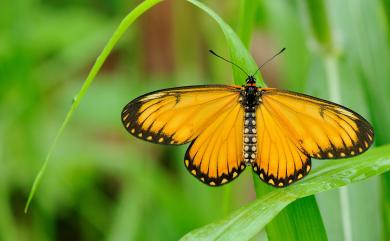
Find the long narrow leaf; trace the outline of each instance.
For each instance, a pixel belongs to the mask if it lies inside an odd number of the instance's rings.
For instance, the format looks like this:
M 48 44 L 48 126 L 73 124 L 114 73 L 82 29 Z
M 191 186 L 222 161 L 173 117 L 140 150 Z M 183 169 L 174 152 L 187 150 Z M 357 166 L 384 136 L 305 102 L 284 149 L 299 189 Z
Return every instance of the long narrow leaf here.
M 257 65 L 251 56 L 249 52 L 241 40 L 236 34 L 231 27 L 227 24 L 212 10 L 202 3 L 195 0 L 187 0 L 191 3 L 199 8 L 205 12 L 210 16 L 216 21 L 223 32 L 229 48 L 231 57 L 231 60 L 243 68 L 248 74 L 252 74 L 253 71 L 257 69 Z M 232 66 L 233 70 L 233 75 L 235 84 L 240 85 L 244 84 L 247 77 L 238 69 L 234 66 Z M 225 212 L 229 209 L 229 199 L 231 195 L 231 185 L 225 189 L 225 194 L 223 198 L 223 208 Z M 259 84 L 263 86 L 265 85 L 259 72 L 256 77 Z M 246 33 L 248 38 L 249 40 L 249 33 Z
M 233 31 L 217 14 L 204 5 L 196 1 L 188 1 L 199 7 L 213 17 L 223 30 L 230 49 L 232 60 L 247 69 L 255 69 L 256 65 L 250 55 L 248 51 L 236 34 Z M 318 240 L 326 240 L 326 235 L 316 202 L 314 198 L 306 200 L 306 203 L 310 203 L 312 208 L 308 209 L 302 210 L 298 204 L 291 206 L 289 213 L 294 213 L 298 215 L 291 215 L 292 221 L 288 215 L 279 218 L 288 223 L 297 221 L 298 220 L 293 218 L 303 213 L 310 215 L 315 222 L 311 222 L 311 225 L 310 225 L 306 225 L 302 228 L 307 230 L 303 233 L 305 233 L 309 240 L 316 236 Z M 240 31 L 246 45 L 248 45 L 250 40 L 251 32 L 248 27 L 244 29 L 243 25 L 244 20 L 242 20 L 240 24 Z M 277 230 L 282 231 L 280 230 L 287 226 L 280 227 L 280 225 L 272 225 L 266 230 L 274 234 L 275 234 Z M 233 72 L 236 84 L 242 84 L 242 80 L 244 80 L 241 73 Z M 322 231 L 313 236 L 314 233 L 310 232 L 312 225 L 317 225 L 317 230 Z M 251 4 L 245 0 L 244 8 L 249 7 L 254 8 L 256 4 L 252 0 Z M 261 81 L 260 85 L 265 86 L 264 82 Z M 234 72 L 238 70 L 233 68 Z M 246 59 L 246 61 L 242 61 L 242 59 Z M 252 9 L 252 10 L 254 14 L 254 9 Z M 303 232 L 302 230 L 297 232 Z
M 310 195 L 310 196 L 299 199 L 290 204 L 279 213 L 266 227 L 267 234 L 270 241 L 301 241 L 306 240 L 310 241 L 321 240 L 327 240 L 327 236 L 318 205 L 314 196 Z
M 154 6 L 163 0 L 146 0 L 140 4 L 125 17 L 119 25 L 109 40 L 90 71 L 79 92 L 76 96 L 68 112 L 51 145 L 48 153 L 44 162 L 35 179 L 28 198 L 27 202 L 25 206 L 25 213 L 27 212 L 30 204 L 36 192 L 41 180 L 42 176 L 46 169 L 52 154 L 60 137 L 79 105 L 81 100 L 85 95 L 89 87 L 94 79 L 107 58 L 118 41 L 133 22 L 141 15 L 147 10 Z
M 238 35 L 243 43 L 249 50 L 253 32 L 253 28 L 255 24 L 256 15 L 257 11 L 257 7 L 259 3 L 257 0 L 241 0 L 240 5 L 240 12 L 238 22 L 237 31 Z
M 376 148 L 358 157 L 341 160 L 333 160 L 315 169 L 302 181 L 283 189 L 276 189 L 263 197 L 241 208 L 222 220 L 212 223 L 191 232 L 184 236 L 181 240 L 249 240 L 261 231 L 269 221 L 270 221 L 284 208 L 290 203 L 296 199 L 319 193 L 325 191 L 330 190 L 375 176 L 390 170 L 390 145 Z
M 231 59 L 235 63 L 243 68 L 248 74 L 252 74 L 257 69 L 257 65 L 239 38 L 229 25 L 224 22 L 215 12 L 202 3 L 198 1 L 194 0 L 186 0 L 189 2 L 198 7 L 205 12 L 215 20 L 218 24 L 222 30 L 225 36 L 230 51 Z M 234 66 L 233 69 L 233 74 L 235 83 L 239 85 L 245 83 L 247 76 Z M 256 75 L 257 81 L 259 85 L 264 86 L 263 80 L 260 74 Z
M 328 240 L 327 236 L 320 212 L 315 198 L 313 195 L 297 200 L 290 204 L 279 213 L 266 227 L 267 235 L 270 241 L 301 241 L 305 240 L 310 241 L 324 241 Z
M 323 241 L 327 241 L 327 236 L 320 212 L 315 198 L 311 196 L 296 201 L 290 204 L 275 217 L 265 228 L 269 241 L 304 240 L 315 241 L 313 240 Z M 240 15 L 238 29 L 238 34 L 247 47 L 249 46 L 254 24 L 257 6 L 259 3 L 253 0 L 242 0 L 240 7 Z M 257 197 L 259 198 L 273 190 L 268 185 L 262 184 L 258 176 L 254 174 L 253 177 L 256 184 L 255 188 Z

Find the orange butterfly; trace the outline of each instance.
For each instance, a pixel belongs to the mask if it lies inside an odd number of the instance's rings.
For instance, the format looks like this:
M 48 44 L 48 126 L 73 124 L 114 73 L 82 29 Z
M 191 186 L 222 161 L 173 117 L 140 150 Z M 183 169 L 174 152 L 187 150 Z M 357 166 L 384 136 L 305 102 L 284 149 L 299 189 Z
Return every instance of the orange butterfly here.
M 121 116 L 123 124 L 129 133 L 144 140 L 160 144 L 179 145 L 191 142 L 185 154 L 184 163 L 189 172 L 201 181 L 211 186 L 218 186 L 229 182 L 239 176 L 246 166 L 251 166 L 261 180 L 275 187 L 284 187 L 304 177 L 311 170 L 311 158 L 322 159 L 331 159 L 355 156 L 367 150 L 373 142 L 374 136 L 373 128 L 362 116 L 347 108 L 331 102 L 310 96 L 280 89 L 257 87 L 255 77 L 249 74 L 244 86 L 225 85 L 211 85 L 189 86 L 160 90 L 143 95 L 133 100 L 124 107 Z

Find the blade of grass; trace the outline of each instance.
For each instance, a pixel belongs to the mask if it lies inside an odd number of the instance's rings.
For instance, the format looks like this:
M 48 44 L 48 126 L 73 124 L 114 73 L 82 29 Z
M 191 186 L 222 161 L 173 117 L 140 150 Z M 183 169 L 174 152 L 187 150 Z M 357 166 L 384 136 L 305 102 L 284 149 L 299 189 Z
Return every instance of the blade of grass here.
M 313 195 L 303 199 L 299 199 L 291 203 L 278 214 L 271 222 L 267 224 L 266 229 L 267 234 L 270 241 L 277 241 L 275 240 L 285 241 L 289 240 L 294 241 L 309 240 L 307 241 L 320 240 L 328 240 L 326 232 L 319 208 L 318 207 L 317 202 Z M 261 197 L 268 194 L 270 192 L 269 187 L 264 187 L 266 184 L 259 184 L 256 189 L 256 194 L 264 193 Z
M 307 197 L 307 198 L 293 202 L 288 206 L 266 226 L 266 232 L 269 240 L 275 241 L 296 240 L 327 240 L 327 236 L 320 212 L 316 201 L 314 197 Z M 254 17 L 256 13 L 257 1 L 243 0 L 241 3 L 240 15 L 238 29 L 238 34 L 240 38 L 248 48 L 250 44 L 250 39 L 252 35 L 255 18 Z M 268 185 L 260 184 L 258 176 L 254 174 L 253 177 L 255 183 L 257 183 L 255 186 L 256 195 L 258 198 L 263 196 L 273 190 Z
M 266 227 L 267 234 L 270 241 L 277 240 L 281 240 L 285 241 L 292 240 L 327 240 L 327 236 L 317 203 L 314 196 L 311 195 L 297 200 L 290 204 L 279 213 Z
M 234 212 L 224 219 L 217 221 L 195 230 L 184 236 L 181 240 L 249 240 L 259 233 L 265 226 L 272 219 L 284 208 L 290 203 L 299 198 L 305 197 L 367 179 L 367 178 L 378 175 L 390 170 L 390 145 L 375 148 L 360 156 L 342 160 L 332 160 L 325 164 L 315 169 L 302 181 L 283 189 L 277 189 Z
M 243 68 L 249 74 L 257 69 L 257 65 L 240 39 L 235 33 L 231 27 L 227 24 L 212 10 L 202 3 L 198 1 L 194 0 L 187 0 L 205 12 L 216 21 L 223 32 L 228 45 L 231 57 L 231 60 Z M 222 199 L 222 208 L 224 213 L 227 213 L 230 208 L 231 192 L 231 186 L 226 187 L 224 195 Z M 239 70 L 236 67 L 232 66 L 234 80 L 235 84 L 240 85 L 244 84 L 247 77 Z M 259 84 L 263 86 L 265 85 L 261 76 L 259 72 L 256 77 Z
M 370 109 L 371 118 L 375 129 L 377 131 L 375 145 L 382 145 L 390 142 L 390 129 L 385 127 L 390 121 L 390 113 L 388 110 L 388 104 L 390 100 L 390 82 L 388 81 L 390 76 L 390 70 L 388 66 L 390 59 L 389 37 L 390 15 L 389 7 L 390 1 L 386 0 L 366 2 L 346 1 L 345 9 L 348 10 L 345 18 L 351 27 L 348 30 L 350 38 L 355 40 L 348 50 L 354 54 L 354 58 L 356 69 L 361 69 L 361 78 L 366 81 L 364 86 Z M 382 240 L 390 240 L 390 199 L 388 183 L 390 183 L 390 171 L 381 176 L 381 210 L 380 210 L 382 217 L 376 225 L 373 221 L 369 223 L 370 226 L 381 229 Z M 375 219 L 375 213 L 371 212 L 370 220 Z M 359 230 L 361 233 L 368 225 L 363 226 Z M 372 237 L 379 237 L 371 232 L 368 234 Z M 358 233 L 359 238 L 364 236 Z
M 304 216 L 310 216 L 317 221 L 314 223 L 308 223 L 303 221 L 304 219 L 296 219 L 294 218 L 290 220 L 288 219 L 289 215 L 285 215 L 281 218 L 284 222 L 289 223 L 296 223 L 307 231 L 300 230 L 299 232 L 308 234 L 304 237 L 307 237 L 309 241 L 317 238 L 316 240 L 326 240 L 326 235 L 325 230 L 323 226 L 322 221 L 316 202 L 314 198 L 306 200 L 306 203 L 311 203 L 311 209 L 302 209 L 302 205 L 294 205 L 290 206 L 290 213 L 303 213 L 307 210 L 311 210 Z M 218 22 L 224 33 L 230 49 L 232 60 L 245 68 L 248 65 L 245 65 L 245 61 L 236 60 L 236 56 L 245 54 L 249 55 L 248 51 L 237 36 L 227 24 L 223 22 L 223 20 L 208 8 L 202 4 L 196 1 L 189 1 L 199 7 L 200 7 L 204 10 Z M 241 20 L 241 33 L 246 36 L 239 36 L 247 39 L 243 42 L 247 45 L 249 45 L 250 37 L 252 33 L 252 27 L 248 26 L 244 29 L 243 25 L 244 25 L 245 20 Z M 283 229 L 276 221 L 275 224 L 270 226 L 270 232 L 275 233 Z M 317 226 L 321 233 L 316 233 L 310 232 L 311 228 L 313 224 Z M 242 84 L 242 78 L 238 79 L 237 74 L 233 76 L 236 84 Z M 255 3 L 250 4 L 248 1 L 246 4 L 241 5 L 245 8 L 250 7 L 254 7 Z M 248 60 L 247 63 L 253 64 L 254 62 L 250 56 L 247 56 Z M 261 195 L 262 191 L 259 191 L 259 185 L 257 185 L 256 190 L 258 196 Z M 255 183 L 260 182 L 256 176 L 255 178 Z M 265 83 L 261 80 L 260 85 L 265 86 Z M 248 66 L 250 68 L 256 68 L 256 64 L 252 67 Z M 287 234 L 288 230 L 286 230 L 283 233 Z M 240 12 L 246 12 L 245 9 Z M 243 74 L 238 73 L 239 76 Z M 298 217 L 297 216 L 290 216 L 292 217 Z M 235 71 L 234 67 L 232 71 Z M 301 222 L 305 222 L 301 224 Z M 260 79 L 259 77 L 256 78 Z
M 327 56 L 324 60 L 326 75 L 327 73 L 327 79 L 330 96 L 331 100 L 337 103 L 342 103 L 341 96 L 339 75 L 339 71 L 337 61 L 337 56 Z M 352 241 L 352 230 L 349 192 L 348 187 L 341 187 L 339 190 L 339 198 L 341 210 L 341 216 L 344 238 L 345 241 Z
M 287 49 L 286 53 L 284 54 L 282 63 L 283 69 L 281 76 L 280 82 L 283 88 L 289 89 L 295 91 L 301 92 L 305 90 L 305 87 L 310 60 L 309 59 L 310 55 L 307 46 L 306 36 L 305 36 L 300 18 L 301 13 L 297 9 L 296 5 L 285 1 L 264 1 L 260 6 L 259 12 L 268 14 L 265 20 L 266 26 L 265 24 L 266 29 L 272 30 L 272 37 L 277 45 L 286 47 Z
M 313 196 L 311 196 L 304 199 L 299 199 L 291 203 L 285 208 L 270 222 L 265 226 L 268 238 L 271 241 L 279 240 L 283 241 L 288 240 L 306 240 L 310 241 L 315 240 L 328 240 L 326 232 L 316 200 Z M 256 194 L 258 198 L 263 197 L 274 191 L 274 188 L 258 181 L 258 177 L 254 175 L 256 187 Z
M 72 117 L 74 112 L 79 105 L 81 100 L 86 93 L 89 87 L 112 50 L 118 41 L 133 22 L 146 11 L 163 0 L 146 0 L 135 8 L 124 18 L 115 31 L 98 57 L 95 63 L 90 71 L 79 92 L 74 99 L 70 109 L 67 114 L 52 143 L 49 150 L 45 160 L 35 179 L 30 192 L 27 202 L 25 206 L 25 213 L 27 213 L 30 204 L 36 192 L 45 171 L 53 153 L 57 143 L 65 128 Z
M 390 0 L 382 0 L 381 3 L 381 9 L 383 10 L 383 14 L 385 18 L 385 24 L 387 35 L 388 35 L 387 38 L 390 39 Z
M 256 9 L 258 5 L 258 2 L 253 0 L 242 0 L 240 3 L 240 13 L 238 21 L 237 31 L 237 35 L 249 53 L 250 49 L 253 30 L 255 23 Z M 265 81 L 262 86 L 266 87 Z M 261 71 L 259 71 L 260 76 L 261 75 Z
M 388 129 L 379 127 L 386 125 L 388 118 L 388 111 L 381 107 L 382 103 L 387 103 L 386 96 L 388 81 L 378 82 L 388 79 L 388 68 L 384 67 L 388 53 L 388 43 L 385 39 L 386 35 L 378 34 L 384 32 L 383 26 L 379 20 L 379 9 L 378 2 L 364 2 L 348 1 L 328 3 L 329 11 L 333 13 L 332 18 L 333 27 L 329 29 L 328 38 L 315 35 L 314 39 L 320 47 L 322 61 L 324 65 L 330 100 L 348 105 L 355 105 L 354 109 L 366 116 L 370 114 L 375 130 L 381 129 L 376 137 L 376 144 L 380 144 L 381 137 L 385 136 Z M 379 192 L 376 178 L 369 181 L 347 187 L 343 187 L 338 190 L 340 212 L 334 210 L 332 215 L 329 211 L 334 204 L 326 200 L 320 199 L 322 210 L 327 210 L 327 220 L 328 227 L 334 224 L 336 217 L 342 221 L 342 232 L 337 232 L 344 235 L 344 240 L 357 240 L 378 239 L 382 228 L 379 217 L 380 209 L 377 203 Z M 312 29 L 320 29 L 320 26 L 314 26 L 315 20 L 312 18 L 318 18 L 319 14 L 315 13 L 319 8 L 311 1 L 306 1 L 312 13 L 310 17 Z M 357 56 L 361 57 L 362 65 L 358 65 Z M 331 29 L 337 28 L 332 31 L 343 35 L 332 35 Z M 348 68 L 345 60 L 350 61 Z M 323 21 L 322 25 L 326 25 L 327 21 Z M 372 220 L 368 223 L 362 220 Z M 342 51 L 343 55 L 337 56 Z M 359 91 L 363 96 L 358 96 Z M 376 118 L 379 114 L 382 117 Z M 378 102 L 373 104 L 373 100 Z M 341 45 L 343 42 L 348 44 Z M 336 41 L 341 39 L 345 41 Z M 369 106 L 371 110 L 367 111 Z M 327 195 L 321 195 L 322 198 Z
M 216 21 L 223 32 L 228 45 L 232 61 L 243 68 L 250 74 L 254 72 L 257 69 L 257 65 L 240 39 L 229 25 L 224 22 L 216 13 L 204 4 L 196 0 L 186 0 L 190 3 L 196 6 L 205 12 Z M 245 83 L 247 76 L 238 69 L 233 66 L 233 73 L 234 81 L 237 85 L 241 85 Z M 257 82 L 260 86 L 265 86 L 262 76 L 258 73 L 256 76 Z
M 253 32 L 253 28 L 255 24 L 257 6 L 259 4 L 257 0 L 241 0 L 240 5 L 239 20 L 238 18 L 237 34 L 240 38 L 243 43 L 246 47 L 248 49 L 250 48 L 251 40 Z
M 314 37 L 322 47 L 332 49 L 332 37 L 327 14 L 325 2 L 323 0 L 319 1 L 309 1 L 305 0 L 304 2 L 306 6 L 307 14 L 309 15 L 309 19 L 312 33 Z
M 304 1 L 305 5 L 305 9 L 308 15 L 307 19 L 309 23 L 312 37 L 320 49 L 320 51 L 325 69 L 328 91 L 331 100 L 337 103 L 342 103 L 341 97 L 340 82 L 338 63 L 338 56 L 335 50 L 333 37 L 328 17 L 326 6 L 324 1 Z M 352 241 L 352 229 L 351 222 L 350 205 L 348 187 L 341 187 L 338 194 L 342 212 L 341 216 L 344 238 L 345 241 Z
M 381 180 L 382 192 L 381 199 L 382 197 L 382 204 L 383 214 L 382 212 L 383 218 L 383 234 L 382 241 L 389 240 L 390 236 L 390 188 L 389 190 L 390 182 L 390 174 L 389 172 L 384 174 Z

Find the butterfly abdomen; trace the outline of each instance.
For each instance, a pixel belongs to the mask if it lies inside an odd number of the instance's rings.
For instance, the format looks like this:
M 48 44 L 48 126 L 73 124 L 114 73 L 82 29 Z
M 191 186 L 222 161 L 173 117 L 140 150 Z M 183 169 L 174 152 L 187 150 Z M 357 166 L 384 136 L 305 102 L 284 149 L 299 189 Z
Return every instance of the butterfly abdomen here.
M 243 150 L 244 160 L 246 165 L 250 165 L 252 163 L 256 160 L 257 149 L 257 139 L 256 120 L 256 116 L 255 112 L 250 109 L 251 110 L 245 111 L 244 123 Z
M 242 93 L 242 104 L 245 110 L 244 118 L 243 135 L 243 153 L 244 161 L 246 165 L 251 165 L 251 163 L 255 162 L 257 153 L 257 141 L 256 118 L 256 107 L 259 103 L 259 97 L 257 94 L 257 87 L 253 86 L 246 86 Z

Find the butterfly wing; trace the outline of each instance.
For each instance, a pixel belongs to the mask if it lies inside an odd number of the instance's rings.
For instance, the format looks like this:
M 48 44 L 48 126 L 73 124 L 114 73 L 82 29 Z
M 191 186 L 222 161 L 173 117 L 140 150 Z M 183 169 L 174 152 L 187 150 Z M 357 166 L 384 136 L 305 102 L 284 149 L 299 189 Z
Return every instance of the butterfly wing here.
M 244 111 L 239 101 L 241 88 L 233 86 L 215 85 L 217 86 L 194 86 L 166 89 L 150 93 L 137 98 L 129 103 L 122 111 L 122 121 L 125 127 L 132 135 L 151 142 L 163 144 L 182 144 L 193 141 L 185 154 L 185 165 L 189 172 L 203 182 L 211 186 L 215 186 L 227 183 L 239 175 L 244 168 L 242 155 L 243 123 Z
M 245 168 L 243 157 L 243 126 L 244 112 L 238 98 L 227 106 L 228 111 L 220 112 L 209 126 L 205 127 L 204 131 L 192 142 L 185 155 L 185 164 L 189 172 L 203 182 L 211 186 L 217 186 L 228 183 L 239 175 Z
M 264 89 L 261 95 L 261 103 L 257 110 L 258 128 L 260 132 L 258 145 L 259 153 L 253 168 L 264 181 L 276 186 L 285 186 L 305 176 L 310 170 L 310 157 L 321 159 L 327 159 L 349 157 L 359 154 L 367 150 L 373 142 L 374 134 L 372 127 L 362 116 L 347 108 L 331 102 L 306 95 L 288 91 L 273 89 Z
M 271 185 L 281 187 L 285 186 L 303 177 L 310 171 L 311 165 L 311 160 L 309 156 L 305 154 L 304 150 L 298 145 L 297 140 L 292 138 L 285 133 L 284 123 L 281 123 L 274 115 L 264 104 L 260 104 L 257 110 L 256 116 L 257 122 L 258 138 L 257 147 L 258 151 L 256 161 L 252 164 L 253 169 L 259 176 L 261 180 Z
M 130 134 L 147 141 L 162 144 L 183 144 L 193 140 L 209 125 L 220 115 L 228 111 L 232 102 L 236 102 L 240 95 L 240 87 L 223 85 L 205 85 L 203 86 L 191 86 L 167 89 L 161 90 L 143 95 L 135 99 L 125 106 L 122 112 L 121 116 L 123 124 Z

